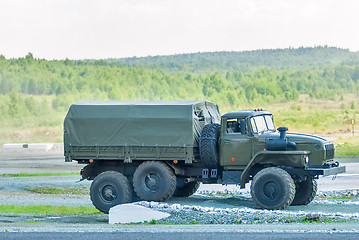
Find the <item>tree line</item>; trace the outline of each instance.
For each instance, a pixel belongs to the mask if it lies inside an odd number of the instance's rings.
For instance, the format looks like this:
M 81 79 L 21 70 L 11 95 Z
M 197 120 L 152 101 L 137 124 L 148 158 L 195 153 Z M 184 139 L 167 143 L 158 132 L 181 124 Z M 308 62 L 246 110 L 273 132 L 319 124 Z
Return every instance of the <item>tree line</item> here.
M 359 61 L 359 52 L 351 52 L 347 49 L 342 49 L 334 47 L 322 46 L 317 47 L 277 49 L 268 49 L 249 51 L 235 52 L 233 51 L 211 52 L 184 54 L 180 54 L 168 56 L 159 56 L 137 57 L 117 59 L 108 59 L 105 61 L 120 63 L 129 66 L 143 66 L 150 69 L 163 69 L 171 72 L 182 71 L 197 73 L 204 73 L 216 71 L 222 73 L 229 71 L 235 71 L 248 72 L 253 71 L 258 68 L 268 67 L 278 69 L 289 68 L 300 68 L 318 65 L 339 64 Z
M 56 60 L 50 61 L 42 59 L 35 59 L 31 53 L 22 58 L 10 59 L 0 56 L 0 110 L 3 116 L 13 116 L 26 113 L 30 115 L 41 112 L 45 109 L 60 112 L 66 112 L 71 103 L 83 100 L 192 100 L 203 99 L 213 101 L 223 107 L 240 108 L 249 103 L 254 103 L 258 104 L 286 100 L 297 100 L 300 94 L 307 94 L 314 98 L 327 98 L 348 93 L 359 94 L 359 62 L 347 60 L 354 59 L 353 55 L 348 58 L 348 51 L 323 47 L 314 49 L 318 55 L 320 51 L 339 52 L 336 60 L 326 59 L 331 63 L 324 63 L 288 66 L 284 67 L 287 60 L 281 58 L 281 64 L 272 67 L 264 65 L 253 66 L 249 69 L 232 71 L 230 63 L 226 69 L 225 55 L 220 55 L 219 59 L 223 61 L 220 71 L 208 70 L 202 73 L 181 70 L 171 71 L 160 66 L 162 62 L 156 61 L 152 62 L 158 67 L 152 69 L 142 64 L 127 64 L 120 62 L 105 60 L 90 61 Z M 203 54 L 195 55 L 196 60 L 191 61 L 204 69 L 212 63 L 200 59 Z M 276 50 L 263 50 L 260 55 L 272 53 L 277 56 L 286 56 L 290 50 L 285 50 L 283 54 Z M 183 60 L 175 63 L 185 69 L 187 63 Z M 313 51 L 313 49 L 296 49 L 297 52 Z M 35 96 L 48 96 L 46 102 Z M 327 56 L 329 53 L 323 53 L 319 56 Z M 171 58 L 179 58 L 177 55 Z

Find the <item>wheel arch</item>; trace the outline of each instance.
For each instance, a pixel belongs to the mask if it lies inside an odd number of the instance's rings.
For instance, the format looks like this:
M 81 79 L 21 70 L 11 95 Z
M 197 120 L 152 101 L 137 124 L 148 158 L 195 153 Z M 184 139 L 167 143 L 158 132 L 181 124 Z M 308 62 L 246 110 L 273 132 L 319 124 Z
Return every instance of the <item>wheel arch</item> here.
M 135 170 L 140 164 L 142 162 L 134 162 L 131 164 L 124 163 L 123 161 L 117 160 L 96 160 L 91 163 L 87 164 L 81 171 L 82 180 L 83 179 L 92 180 L 100 174 L 107 171 L 115 171 L 125 175 L 126 177 L 132 176 Z
M 305 165 L 305 157 L 308 153 L 304 151 L 271 151 L 263 150 L 254 155 L 254 156 L 243 171 L 241 175 L 240 182 L 240 186 L 242 189 L 245 188 L 245 184 L 249 182 L 250 175 L 256 172 L 256 167 L 261 168 L 264 166 L 281 166 L 297 168 L 303 168 Z M 283 169 L 286 170 L 288 169 Z

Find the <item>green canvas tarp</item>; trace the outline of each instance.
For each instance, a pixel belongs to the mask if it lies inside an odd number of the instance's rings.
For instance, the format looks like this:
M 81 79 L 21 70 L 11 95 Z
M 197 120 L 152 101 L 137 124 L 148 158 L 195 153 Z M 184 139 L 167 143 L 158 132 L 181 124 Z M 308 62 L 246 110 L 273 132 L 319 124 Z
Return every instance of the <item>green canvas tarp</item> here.
M 65 146 L 182 146 L 197 146 L 198 142 L 198 138 L 203 127 L 209 123 L 220 123 L 220 113 L 216 104 L 208 101 L 84 101 L 72 105 L 69 110 L 64 122 L 64 142 Z

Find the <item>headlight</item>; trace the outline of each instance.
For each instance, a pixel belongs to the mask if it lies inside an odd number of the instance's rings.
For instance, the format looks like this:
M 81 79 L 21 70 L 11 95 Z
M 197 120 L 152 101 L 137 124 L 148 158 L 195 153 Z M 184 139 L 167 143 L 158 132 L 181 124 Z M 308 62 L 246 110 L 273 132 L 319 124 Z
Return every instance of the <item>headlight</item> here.
M 309 157 L 307 156 L 304 157 L 305 163 L 306 164 L 310 163 L 309 162 Z

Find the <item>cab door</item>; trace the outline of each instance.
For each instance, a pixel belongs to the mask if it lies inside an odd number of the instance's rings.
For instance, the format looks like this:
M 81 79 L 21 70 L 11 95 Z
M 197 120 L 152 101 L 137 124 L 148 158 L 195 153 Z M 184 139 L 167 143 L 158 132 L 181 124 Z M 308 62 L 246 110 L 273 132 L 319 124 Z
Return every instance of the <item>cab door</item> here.
M 250 134 L 248 134 L 248 127 L 246 128 L 247 130 L 241 132 L 239 128 L 241 119 L 235 118 L 229 118 L 227 119 L 223 119 L 222 126 L 222 134 L 220 140 L 220 165 L 224 167 L 229 167 L 229 169 L 246 168 L 244 167 L 248 164 L 252 157 L 252 138 Z

